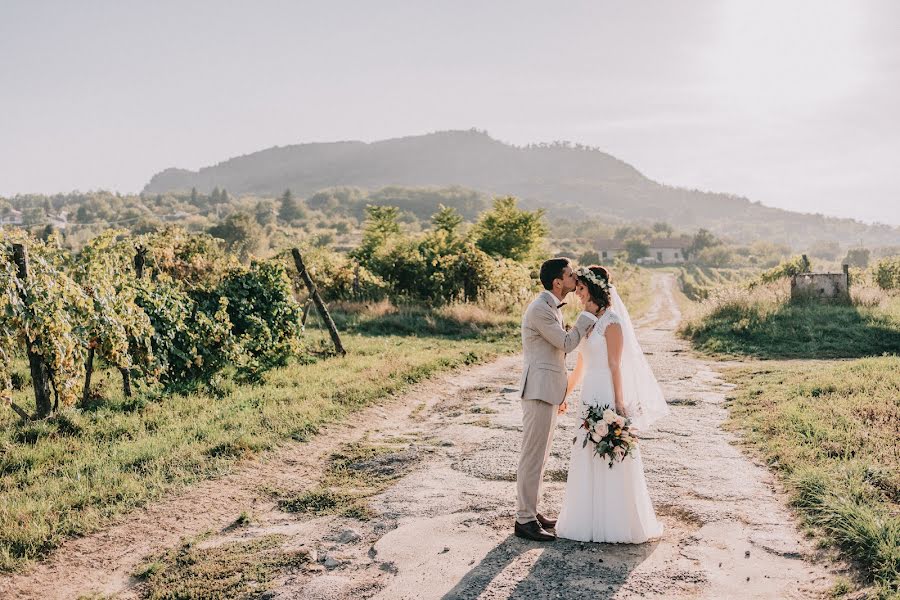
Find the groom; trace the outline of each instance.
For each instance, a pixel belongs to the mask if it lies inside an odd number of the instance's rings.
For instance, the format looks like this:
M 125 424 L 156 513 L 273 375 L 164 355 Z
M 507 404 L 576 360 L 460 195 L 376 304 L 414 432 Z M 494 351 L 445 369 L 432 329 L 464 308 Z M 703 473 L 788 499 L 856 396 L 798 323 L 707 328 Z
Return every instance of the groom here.
M 567 386 L 567 372 L 564 356 L 575 348 L 597 320 L 595 316 L 583 311 L 570 331 L 565 330 L 561 309 L 564 297 L 575 289 L 576 279 L 568 259 L 556 258 L 543 262 L 540 271 L 540 281 L 545 289 L 530 305 L 523 316 L 522 331 L 524 362 L 520 393 L 523 412 L 523 441 L 517 476 L 517 498 L 518 502 L 514 532 L 516 536 L 534 541 L 552 541 L 557 537 L 549 531 L 555 527 L 556 521 L 536 512 L 545 466 L 549 456 L 557 415 L 565 411 L 565 394 Z

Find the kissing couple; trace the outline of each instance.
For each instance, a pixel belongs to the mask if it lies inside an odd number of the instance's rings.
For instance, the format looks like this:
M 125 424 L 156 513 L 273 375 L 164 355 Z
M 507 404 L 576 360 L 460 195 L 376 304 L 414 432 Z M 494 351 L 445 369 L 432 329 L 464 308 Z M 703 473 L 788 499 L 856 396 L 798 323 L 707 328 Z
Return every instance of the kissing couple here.
M 576 410 L 580 420 L 599 411 L 620 424 L 627 420 L 635 430 L 642 430 L 669 412 L 663 394 L 638 342 L 628 313 L 611 280 L 608 269 L 598 265 L 573 269 L 568 258 L 553 258 L 542 263 L 539 278 L 544 289 L 525 311 L 522 323 L 524 366 L 520 387 L 523 416 L 523 439 L 517 475 L 517 506 L 514 535 L 534 541 L 554 541 L 557 536 L 582 542 L 641 543 L 662 534 L 662 524 L 657 520 L 647 489 L 639 448 L 635 447 L 615 462 L 605 460 L 594 444 L 577 436 L 573 442 L 563 505 L 557 521 L 538 512 L 543 477 L 559 415 L 567 412 L 569 395 L 579 383 L 583 383 Z M 583 309 L 573 326 L 567 330 L 560 310 L 570 292 L 574 291 Z M 565 361 L 566 353 L 579 350 L 575 370 L 568 376 Z

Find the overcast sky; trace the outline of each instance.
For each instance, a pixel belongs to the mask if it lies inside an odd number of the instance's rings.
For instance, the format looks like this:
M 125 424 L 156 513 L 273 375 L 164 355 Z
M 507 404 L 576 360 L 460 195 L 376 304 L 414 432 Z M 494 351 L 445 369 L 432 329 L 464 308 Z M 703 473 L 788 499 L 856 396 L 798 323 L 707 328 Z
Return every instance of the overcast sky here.
M 509 1 L 472 0 L 342 1 L 80 1 L 0 0 L 0 194 L 102 189 L 138 192 L 154 173 L 172 165 L 192 169 L 275 145 L 353 139 L 368 141 L 447 129 L 485 128 L 493 137 L 518 144 L 565 139 L 601 147 L 660 182 L 738 194 L 782 208 L 900 224 L 900 1 L 883 0 Z

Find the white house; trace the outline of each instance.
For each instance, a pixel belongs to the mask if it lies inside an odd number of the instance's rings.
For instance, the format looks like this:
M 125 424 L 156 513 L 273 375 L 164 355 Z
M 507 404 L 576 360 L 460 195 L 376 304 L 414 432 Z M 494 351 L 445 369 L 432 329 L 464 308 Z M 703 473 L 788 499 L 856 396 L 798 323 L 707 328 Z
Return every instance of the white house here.
M 638 260 L 642 263 L 661 264 L 673 264 L 682 263 L 687 261 L 686 250 L 691 244 L 692 238 L 685 236 L 658 238 L 648 241 L 649 250 L 646 257 Z M 625 242 L 620 240 L 606 239 L 602 238 L 595 241 L 595 248 L 602 261 L 612 260 L 619 256 L 624 258 L 626 254 Z
M 20 225 L 22 222 L 22 212 L 13 209 L 4 214 L 0 214 L 0 225 L 10 224 L 15 225 Z

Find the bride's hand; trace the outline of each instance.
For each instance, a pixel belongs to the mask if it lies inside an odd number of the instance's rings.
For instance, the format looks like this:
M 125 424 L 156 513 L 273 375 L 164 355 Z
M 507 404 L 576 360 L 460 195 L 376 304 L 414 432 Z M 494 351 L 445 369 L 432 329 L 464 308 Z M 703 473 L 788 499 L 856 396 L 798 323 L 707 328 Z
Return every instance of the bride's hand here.
M 565 399 L 559 406 L 558 411 L 558 415 L 561 415 L 566 413 L 568 407 L 567 402 Z

